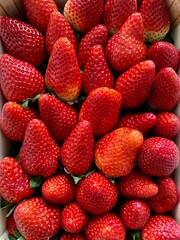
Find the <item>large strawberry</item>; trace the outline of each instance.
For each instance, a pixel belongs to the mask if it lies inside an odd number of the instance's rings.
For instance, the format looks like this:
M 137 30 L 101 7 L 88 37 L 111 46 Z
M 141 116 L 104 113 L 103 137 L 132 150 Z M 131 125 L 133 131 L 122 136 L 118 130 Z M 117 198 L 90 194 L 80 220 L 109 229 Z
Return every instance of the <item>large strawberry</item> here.
M 106 49 L 106 56 L 109 63 L 112 69 L 118 71 L 124 71 L 130 68 L 136 64 L 142 61 L 146 58 L 147 52 L 147 51 L 146 47 L 144 43 L 143 32 L 144 27 L 143 26 L 142 18 L 140 13 L 134 13 L 132 14 L 131 14 L 123 25 L 117 33 L 110 38 L 107 44 Z
M 44 198 L 40 197 L 34 197 L 29 199 L 28 199 L 19 203 L 14 212 L 14 217 L 16 224 L 17 228 L 22 235 L 26 240 L 42 240 L 49 239 L 52 237 L 59 231 L 60 227 L 60 219 L 61 215 L 58 206 L 52 204 L 44 200 Z
M 113 131 L 99 139 L 97 142 L 95 150 L 95 162 L 97 166 L 104 174 L 109 176 L 112 177 L 117 177 L 124 176 L 128 174 L 132 171 L 136 157 L 137 153 L 143 142 L 143 135 L 137 130 L 129 128 L 120 128 Z
M 118 119 L 120 112 L 121 107 L 122 99 L 121 93 L 113 89 L 111 89 L 106 87 L 102 87 L 94 90 L 90 93 L 85 101 L 82 106 L 80 112 L 79 118 L 82 122 L 82 120 L 86 120 L 90 122 L 92 126 L 94 134 L 98 136 L 104 135 L 105 134 L 111 131 L 115 126 L 118 120 Z
M 49 133 L 45 125 L 42 121 L 37 119 L 32 119 L 29 123 L 26 130 L 24 140 L 21 147 L 20 152 L 20 160 L 25 171 L 32 175 L 40 175 L 46 177 L 52 175 L 58 169 L 59 163 L 60 148 L 52 138 Z
M 49 60 L 46 72 L 45 79 L 47 86 L 52 90 L 62 99 L 66 101 L 72 101 L 76 99 L 79 95 L 81 90 L 82 82 L 81 75 L 74 47 L 70 41 L 66 38 L 59 38 L 54 45 L 53 50 L 49 59 Z
M 17 59 L 13 57 L 8 54 L 4 54 L 0 56 L 0 85 L 2 92 L 7 100 L 12 101 L 22 101 L 28 98 L 32 98 L 36 96 L 38 94 L 43 92 L 45 88 L 45 82 L 43 77 L 37 69 L 35 68 L 29 63 Z
M 153 81 L 155 73 L 155 65 L 152 61 L 148 60 L 147 60 L 137 64 L 119 76 L 116 82 L 116 84 L 115 89 L 121 93 L 123 98 L 122 105 L 123 108 L 131 108 L 136 107 L 144 103 L 147 99 L 149 95 L 150 91 Z

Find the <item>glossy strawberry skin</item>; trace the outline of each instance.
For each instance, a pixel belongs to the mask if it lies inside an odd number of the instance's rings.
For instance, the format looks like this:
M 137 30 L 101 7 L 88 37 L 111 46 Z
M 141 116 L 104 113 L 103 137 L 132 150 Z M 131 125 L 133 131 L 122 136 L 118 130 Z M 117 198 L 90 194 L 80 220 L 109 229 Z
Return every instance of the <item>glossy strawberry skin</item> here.
M 45 84 L 43 76 L 41 75 L 39 71 L 30 64 L 26 62 L 17 59 L 13 57 L 8 54 L 4 54 L 0 56 L 0 84 L 2 92 L 5 97 L 8 101 L 19 101 L 21 102 L 26 99 L 35 97 L 38 94 L 43 92 L 45 88 Z
M 0 163 L 0 195 L 7 201 L 13 203 L 17 203 L 24 199 L 25 198 L 32 197 L 30 196 L 34 193 L 34 189 L 30 188 L 30 178 L 26 172 L 24 170 L 19 162 L 15 159 L 11 157 L 4 157 Z
M 8 217 L 7 218 L 7 228 L 8 232 L 10 235 L 15 237 L 14 234 L 15 231 L 17 231 L 17 229 L 13 214 L 12 214 Z
M 72 234 L 70 233 L 65 233 L 67 232 L 63 233 L 59 239 L 60 240 L 86 240 L 85 236 L 83 234 L 79 233 Z

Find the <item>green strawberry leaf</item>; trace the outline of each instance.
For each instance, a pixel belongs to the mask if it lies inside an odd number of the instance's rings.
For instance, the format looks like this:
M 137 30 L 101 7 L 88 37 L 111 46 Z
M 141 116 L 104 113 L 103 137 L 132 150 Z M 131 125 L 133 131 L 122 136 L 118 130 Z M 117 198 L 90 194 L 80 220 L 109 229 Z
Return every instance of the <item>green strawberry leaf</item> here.
M 8 235 L 9 240 L 16 240 L 18 239 L 10 235 Z
M 141 232 L 139 231 L 136 231 L 132 232 L 131 237 L 132 235 L 133 240 L 141 240 Z
M 40 186 L 44 180 L 44 177 L 40 176 L 33 176 L 32 178 L 31 176 L 30 183 L 30 188 L 36 188 Z
M 58 235 L 56 235 L 51 238 L 49 239 L 52 240 L 58 240 L 59 239 Z
M 42 94 L 38 94 L 30 101 L 33 103 L 37 101 L 41 95 Z
M 15 205 L 12 205 L 10 209 L 6 215 L 6 217 L 9 217 L 13 212 L 17 205 L 18 204 L 13 204 Z
M 29 104 L 29 100 L 25 100 L 27 101 L 23 102 L 22 107 L 25 109 L 27 109 Z
M 15 231 L 13 232 L 15 237 L 18 238 L 20 238 L 22 236 L 20 232 L 19 231 Z

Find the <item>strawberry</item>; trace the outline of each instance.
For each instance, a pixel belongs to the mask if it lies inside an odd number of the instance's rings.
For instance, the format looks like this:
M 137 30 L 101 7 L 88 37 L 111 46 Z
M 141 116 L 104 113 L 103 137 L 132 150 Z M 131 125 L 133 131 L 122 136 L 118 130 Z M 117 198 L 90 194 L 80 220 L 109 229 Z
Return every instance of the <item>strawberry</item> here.
M 85 233 L 88 240 L 95 240 L 93 239 L 99 240 L 103 239 L 104 240 L 110 240 L 108 239 L 115 240 L 119 240 L 117 239 L 125 240 L 126 232 L 124 225 L 118 215 L 114 213 L 109 212 L 102 215 L 93 217 L 88 224 Z
M 16 225 L 13 214 L 11 214 L 11 215 L 7 217 L 7 227 L 8 233 L 12 236 L 14 236 L 14 232 L 17 231 L 18 231 Z
M 82 106 L 80 112 L 79 117 L 80 121 L 86 120 L 90 122 L 92 126 L 93 130 L 93 133 L 97 136 L 101 136 L 108 133 L 109 132 L 114 128 L 117 123 L 121 108 L 122 98 L 121 93 L 112 89 L 105 87 L 101 87 L 92 91 L 88 96 Z
M 114 86 L 114 80 L 113 75 L 107 64 L 104 54 L 103 47 L 100 45 L 94 45 L 91 49 L 88 60 L 85 67 L 83 74 L 83 79 L 82 77 L 83 85 L 83 89 L 86 94 L 88 94 L 95 89 L 99 87 L 104 87 L 113 88 Z
M 148 198 L 153 196 L 157 194 L 158 190 L 158 188 L 157 184 L 154 183 L 152 179 L 136 168 L 134 168 L 132 172 L 126 176 L 122 177 L 123 178 L 118 178 L 117 182 L 117 186 L 119 193 L 129 198 Z
M 72 201 L 75 197 L 75 188 L 76 190 L 75 184 L 73 178 L 69 175 L 65 173 L 60 173 L 56 175 L 54 175 L 48 178 L 43 182 L 42 189 L 41 189 L 43 197 L 50 202 L 52 202 L 58 204 L 64 205 Z
M 57 141 L 64 141 L 69 135 L 73 129 L 74 129 L 78 122 L 78 114 L 76 110 L 71 106 L 59 100 L 53 96 L 48 94 L 43 94 L 39 97 L 38 102 L 39 106 L 40 118 L 46 125 L 52 137 Z
M 46 72 L 45 79 L 47 86 L 55 92 L 59 97 L 65 101 L 72 101 L 76 99 L 79 95 L 81 90 L 82 81 L 79 66 L 78 68 L 78 63 L 73 45 L 71 43 L 67 38 L 59 38 L 54 45 L 53 50 L 49 59 L 49 60 Z
M 150 106 L 157 110 L 164 111 L 169 111 L 173 109 L 176 106 L 180 99 L 180 79 L 176 73 L 172 68 L 168 67 L 169 68 L 164 68 L 159 71 L 156 75 L 153 81 L 153 83 L 150 94 L 148 100 Z
M 35 197 L 28 199 L 19 203 L 14 212 L 14 220 L 15 218 L 16 225 L 19 231 L 26 240 L 40 240 L 49 239 L 53 236 L 59 231 L 60 227 L 60 219 L 61 215 L 58 206 L 56 206 L 46 201 L 41 197 Z
M 74 130 L 70 133 L 69 137 L 64 141 L 61 150 L 61 160 L 65 168 L 70 174 L 77 175 L 81 175 L 86 173 L 91 167 L 93 162 L 94 150 L 94 138 L 92 128 L 90 122 L 86 121 L 80 121 L 76 126 Z
M 64 206 L 61 212 L 61 225 L 63 229 L 67 232 L 74 233 L 78 233 L 83 230 L 86 226 L 88 222 L 89 218 L 88 213 L 75 201 L 76 202 L 72 202 Z
M 68 0 L 65 5 L 64 10 L 63 12 L 65 17 L 72 26 L 78 31 L 82 32 L 86 32 L 95 26 L 100 22 L 103 11 L 103 5 L 104 1 L 102 0 L 94 0 L 90 2 L 88 2 L 85 0 L 77 1 L 79 0 Z
M 79 43 L 78 48 L 78 59 L 79 65 L 83 70 L 85 66 L 86 65 L 91 48 L 95 45 L 101 45 L 104 49 L 106 45 L 108 40 L 108 30 L 106 26 L 102 24 L 99 24 L 97 25 L 85 34 L 82 37 Z
M 154 215 L 156 216 L 151 216 L 149 220 L 143 228 L 141 234 L 142 240 L 153 240 L 151 239 L 158 240 L 179 240 L 180 238 L 180 227 L 173 218 L 170 217 L 165 215 Z
M 166 2 L 165 0 L 143 0 L 143 1 L 140 8 L 140 14 L 142 15 L 144 28 L 144 38 L 146 42 L 154 43 L 155 42 L 160 41 L 165 38 L 165 37 L 169 31 L 170 27 L 170 20 Z
M 45 84 L 44 79 L 40 72 L 36 69 L 30 64 L 21 60 L 19 60 L 13 57 L 8 54 L 4 54 L 0 56 L 0 85 L 2 92 L 7 100 L 12 101 L 19 101 L 21 102 L 26 99 L 35 97 L 38 94 L 43 92 L 45 88 Z
M 148 59 L 152 60 L 155 63 L 156 67 L 156 72 L 160 71 L 162 68 L 169 67 L 173 68 L 176 72 L 178 69 L 180 61 L 179 56 L 179 52 L 177 48 L 175 46 L 168 42 L 160 41 L 161 42 L 157 42 L 152 45 L 151 46 L 148 50 L 147 55 Z
M 46 44 L 49 54 L 51 54 L 53 47 L 53 46 L 57 40 L 61 37 L 65 37 L 70 40 L 70 42 L 73 44 L 75 51 L 77 47 L 77 42 L 76 37 L 74 33 L 72 28 L 69 23 L 62 14 L 58 11 L 53 11 L 50 15 L 48 26 L 46 32 Z
M 95 163 L 100 170 L 106 175 L 110 176 L 111 177 L 117 177 L 124 176 L 128 174 L 132 171 L 135 160 L 137 153 L 143 142 L 143 136 L 139 131 L 129 128 L 119 128 L 104 136 L 99 139 L 96 144 L 95 153 Z
M 19 162 L 15 159 L 11 157 L 4 157 L 0 162 L 0 195 L 7 201 L 13 203 L 17 203 L 21 201 L 22 199 L 30 197 L 34 192 L 34 189 L 30 188 L 30 178 L 24 170 Z
M 144 27 L 143 26 L 142 18 L 140 13 L 132 13 L 128 18 L 117 33 L 110 38 L 107 44 L 106 49 L 106 54 L 107 60 L 113 70 L 118 71 L 124 71 L 130 68 L 136 64 L 142 61 L 146 58 L 147 52 L 147 51 L 146 47 L 144 43 L 143 32 Z
M 32 119 L 28 124 L 25 134 L 24 140 L 20 149 L 20 153 L 19 154 L 22 165 L 26 172 L 32 175 L 40 175 L 46 177 L 51 176 L 58 169 L 59 165 L 58 160 L 59 160 L 60 150 L 59 146 L 56 143 L 51 137 L 45 125 L 42 121 L 37 119 Z
M 179 198 L 178 190 L 176 185 L 174 181 L 169 177 L 160 177 L 155 181 L 158 186 L 158 193 L 154 196 L 148 199 L 148 203 L 153 210 L 157 213 L 162 213 L 170 211 L 174 209 L 178 202 Z
M 176 145 L 173 141 L 166 138 L 160 137 L 150 137 L 145 140 L 138 154 L 137 162 L 138 166 L 141 170 L 143 172 L 148 175 L 153 176 L 161 177 L 162 176 L 168 176 L 177 168 L 179 161 L 179 153 L 178 149 Z
M 145 225 L 148 220 L 150 216 L 150 210 L 149 206 L 144 200 L 138 199 L 131 199 L 126 201 L 122 204 L 120 210 L 120 216 L 124 224 L 127 228 L 135 230 L 136 229 L 140 229 Z
M 50 16 L 51 12 L 56 11 L 58 10 L 57 6 L 53 0 L 23 0 L 24 5 L 27 18 L 28 18 L 28 22 L 34 26 L 42 32 L 46 32 Z
M 165 137 L 168 138 L 174 138 L 177 134 L 180 129 L 180 121 L 177 115 L 173 113 L 169 112 L 159 112 L 155 114 L 157 119 L 157 123 L 153 126 L 152 130 L 154 135 L 159 136 Z
M 155 73 L 155 66 L 153 62 L 149 60 L 147 60 L 137 64 L 125 72 L 120 75 L 117 79 L 115 87 L 115 89 L 121 93 L 123 98 L 122 105 L 123 108 L 130 108 L 137 107 L 142 104 L 146 101 L 149 95 L 150 91 L 153 81 Z
M 103 23 L 107 26 L 110 33 L 111 34 L 115 34 L 122 26 L 127 19 L 132 13 L 137 12 L 137 1 L 135 0 L 129 0 L 125 1 L 121 0 L 107 0 L 105 4 L 104 10 L 103 13 Z
M 85 236 L 83 234 L 79 233 L 72 234 L 70 233 L 65 233 L 67 232 L 63 233 L 59 239 L 60 240 L 86 240 Z
M 116 186 L 106 177 L 101 173 L 97 171 L 95 171 L 89 175 L 85 178 L 82 178 L 79 182 L 77 186 L 76 195 L 77 202 L 85 209 L 89 212 L 95 214 L 103 214 L 107 212 L 114 207 L 118 199 L 118 192 Z
M 156 115 L 151 112 L 144 112 L 142 113 L 127 113 L 121 116 L 120 117 L 119 121 L 117 125 L 117 128 L 124 127 L 132 128 L 137 130 L 141 132 L 144 135 L 146 135 L 149 129 L 150 129 L 156 124 L 157 120 Z

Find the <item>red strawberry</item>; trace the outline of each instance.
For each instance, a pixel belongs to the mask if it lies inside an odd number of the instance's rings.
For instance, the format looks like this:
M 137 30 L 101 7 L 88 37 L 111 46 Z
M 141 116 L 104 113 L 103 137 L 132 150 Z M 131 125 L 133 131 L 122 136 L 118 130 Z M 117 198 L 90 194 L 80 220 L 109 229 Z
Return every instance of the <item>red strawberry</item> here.
M 78 48 L 78 58 L 79 66 L 82 68 L 84 68 L 87 62 L 88 58 L 91 48 L 95 45 L 101 45 L 104 49 L 106 45 L 108 40 L 108 30 L 106 26 L 102 24 L 98 24 L 98 25 L 91 29 L 88 33 L 84 34 L 79 43 Z
M 171 43 L 160 41 L 161 42 L 154 43 L 148 50 L 147 55 L 148 59 L 152 60 L 155 63 L 156 67 L 156 72 L 157 72 L 163 68 L 168 67 L 170 67 L 177 71 L 179 66 L 180 61 L 179 56 L 179 52 L 177 48 L 173 45 Z
M 99 87 L 106 87 L 113 88 L 114 86 L 114 80 L 113 75 L 107 64 L 104 54 L 103 47 L 100 45 L 94 45 L 91 49 L 88 60 L 85 67 L 83 74 L 83 79 L 82 77 L 83 85 L 83 89 L 86 94 L 88 94 L 95 89 Z
M 141 172 L 136 168 L 131 172 L 131 173 L 126 176 L 122 177 L 123 178 L 118 178 L 117 185 L 117 187 L 120 193 L 121 194 L 129 198 L 148 198 L 153 196 L 157 194 L 158 190 L 158 188 L 157 184 L 154 183 L 152 179 L 143 173 Z
M 16 225 L 13 214 L 12 214 L 8 217 L 7 218 L 7 227 L 8 233 L 12 236 L 14 236 L 14 232 L 17 231 L 18 231 Z
M 45 125 L 42 121 L 37 119 L 32 119 L 29 123 L 26 130 L 24 140 L 21 147 L 20 152 L 20 160 L 25 171 L 32 175 L 40 175 L 46 177 L 51 176 L 57 170 L 59 165 L 58 163 L 60 152 L 59 146 L 56 143 L 51 137 Z
M 117 128 L 124 127 L 126 127 L 135 129 L 139 131 L 144 135 L 146 135 L 149 129 L 151 129 L 156 123 L 157 122 L 156 115 L 151 112 L 146 112 L 142 113 L 127 113 L 122 116 L 120 116 L 119 123 L 118 121 Z
M 95 0 L 87 2 L 86 0 L 80 0 L 82 1 L 74 0 L 68 0 L 64 8 L 64 12 L 63 12 L 65 17 L 73 27 L 77 30 L 81 32 L 86 32 L 95 26 L 100 22 L 103 11 L 103 5 L 104 1 L 102 0 Z
M 148 220 L 150 216 L 150 210 L 149 206 L 144 200 L 136 199 L 132 199 L 128 200 L 124 203 L 121 205 L 120 214 L 122 220 L 125 226 L 130 229 L 137 230 L 135 229 L 140 229 L 145 225 Z
M 2 92 L 7 100 L 12 101 L 22 101 L 28 98 L 32 98 L 38 94 L 43 92 L 45 88 L 45 84 L 44 79 L 40 72 L 36 69 L 30 64 L 26 62 L 17 59 L 13 57 L 8 54 L 4 54 L 0 56 L 0 85 Z
M 148 203 L 155 212 L 159 213 L 163 213 L 168 211 L 172 211 L 174 209 L 178 202 L 179 198 L 178 190 L 176 185 L 174 181 L 169 177 L 161 177 L 156 180 L 156 184 L 158 185 L 158 193 L 154 196 L 148 199 Z
M 85 178 L 81 179 L 78 184 L 77 187 L 76 194 L 76 198 L 79 204 L 85 209 L 89 212 L 95 214 L 102 214 L 107 212 L 114 207 L 118 199 L 118 192 L 116 186 L 106 177 L 101 173 L 99 172 L 93 172 Z
M 48 94 L 42 94 L 38 100 L 40 114 L 40 118 L 46 125 L 52 137 L 57 141 L 64 141 L 69 135 L 73 129 L 74 129 L 78 122 L 78 114 L 76 110 L 71 106 L 59 100 L 53 96 Z
M 108 27 L 108 29 L 111 34 L 115 34 L 122 26 L 127 19 L 132 13 L 137 12 L 137 1 L 135 0 L 125 0 L 127 1 L 119 0 L 107 0 L 104 8 L 103 15 L 103 20 L 104 24 Z
M 143 1 L 140 8 L 140 14 L 142 15 L 144 28 L 144 38 L 146 42 L 151 42 L 151 43 L 155 42 L 160 41 L 165 38 L 165 37 L 169 31 L 170 27 L 170 20 L 167 7 L 166 2 L 165 0 L 143 0 Z
M 83 104 L 81 108 L 79 117 L 80 121 L 86 120 L 90 122 L 92 126 L 94 134 L 98 136 L 101 136 L 108 133 L 109 132 L 114 128 L 117 123 L 120 112 L 121 107 L 122 99 L 121 93 L 112 89 L 106 87 L 102 87 L 94 90 L 89 94 L 87 98 Z
M 54 45 L 53 50 L 49 59 L 48 66 L 46 72 L 45 80 L 48 87 L 49 88 L 53 90 L 59 97 L 65 101 L 73 101 L 79 96 L 81 89 L 82 82 L 80 70 L 78 66 L 78 62 L 77 60 L 75 51 L 73 46 L 67 38 L 59 38 Z
M 154 215 L 156 216 L 151 216 L 149 220 L 143 228 L 141 234 L 142 240 L 153 240 L 151 239 L 158 240 L 179 240 L 180 238 L 180 227 L 173 218 L 170 217 L 165 215 Z
M 132 171 L 136 157 L 137 153 L 143 142 L 143 136 L 139 131 L 129 128 L 119 128 L 104 136 L 97 141 L 95 151 L 95 163 L 100 170 L 106 175 L 110 176 L 111 177 L 117 177 L 124 176 L 128 174 Z
M 69 173 L 75 175 L 81 175 L 86 173 L 91 167 L 93 162 L 94 152 L 94 138 L 92 128 L 90 122 L 86 121 L 82 121 L 77 124 L 75 128 L 70 134 L 68 138 L 64 141 L 61 150 L 61 160 L 64 166 Z
M 0 162 L 0 194 L 3 198 L 9 202 L 16 203 L 20 202 L 22 199 L 30 197 L 34 192 L 34 189 L 30 188 L 30 178 L 26 173 L 20 164 L 17 160 L 11 157 L 4 157 Z
M 6 137 L 12 141 L 23 141 L 25 133 L 26 128 L 30 120 L 31 120 L 38 117 L 36 110 L 30 107 L 29 107 L 26 109 L 23 108 L 22 105 L 19 104 L 15 102 L 13 102 L 7 101 L 3 106 L 0 118 L 0 127 L 1 131 L 5 134 Z
M 86 240 L 85 236 L 83 234 L 79 233 L 72 234 L 70 233 L 65 233 L 67 232 L 63 233 L 59 239 L 60 240 Z
M 104 214 L 103 215 L 97 216 L 91 219 L 86 229 L 85 233 L 88 240 L 95 240 L 93 239 L 99 240 L 103 239 L 104 240 L 110 240 L 108 239 L 115 240 L 125 240 L 126 232 L 125 228 L 121 220 L 118 215 L 114 213 L 109 212 Z
M 149 103 L 154 109 L 162 111 L 169 111 L 173 109 L 176 106 L 180 99 L 180 79 L 176 73 L 173 69 L 169 67 L 170 68 L 164 68 L 159 71 L 154 78 L 152 88 L 148 100 Z
M 107 60 L 109 63 L 112 69 L 116 71 L 124 71 L 130 68 L 136 64 L 142 61 L 146 58 L 147 52 L 147 51 L 146 47 L 144 43 L 143 32 L 144 27 L 143 26 L 142 18 L 140 13 L 134 13 L 132 14 L 131 14 L 123 25 L 117 33 L 117 34 L 113 35 L 109 40 L 106 47 L 106 54 Z
M 153 176 L 168 176 L 177 168 L 179 161 L 179 152 L 177 147 L 175 143 L 172 141 L 166 138 L 160 137 L 150 137 L 152 138 L 147 138 L 144 142 L 138 154 L 137 162 L 138 166 L 141 170 L 143 172 L 148 175 Z
M 69 23 L 62 14 L 58 11 L 53 11 L 50 15 L 49 21 L 46 33 L 46 44 L 49 54 L 51 54 L 53 47 L 53 46 L 57 40 L 61 37 L 65 37 L 70 40 L 70 42 L 73 44 L 75 51 L 77 47 L 77 42 L 76 37 L 74 33 L 72 28 Z
M 17 227 L 19 231 L 26 240 L 40 240 L 49 239 L 53 236 L 59 231 L 60 227 L 60 215 L 61 217 L 60 211 L 58 207 L 46 201 L 41 197 L 35 197 L 21 202 L 15 209 L 14 213 L 14 217 L 16 224 Z
M 73 178 L 69 175 L 65 173 L 61 173 L 57 175 L 53 175 L 53 176 L 46 179 L 45 180 L 42 186 L 42 189 L 41 189 L 43 197 L 47 200 L 54 203 L 58 204 L 62 204 L 64 205 L 68 203 L 74 199 L 75 197 L 75 188 L 76 190 L 75 184 Z
M 83 230 L 86 226 L 88 222 L 89 218 L 88 213 L 77 203 L 79 202 L 73 202 L 64 206 L 61 213 L 61 225 L 63 229 L 67 232 L 74 233 L 78 233 Z
M 59 10 L 58 9 L 54 1 L 52 0 L 23 0 L 24 5 L 27 18 L 28 18 L 29 23 L 30 23 L 38 29 L 43 32 L 47 32 L 46 31 L 48 25 L 49 19 L 51 12 L 55 11 Z
M 153 81 L 155 73 L 155 66 L 153 62 L 149 60 L 147 60 L 137 64 L 128 70 L 118 77 L 116 84 L 115 89 L 121 93 L 123 98 L 122 105 L 123 108 L 131 108 L 136 107 L 144 103 L 147 99 L 149 95 L 150 91 Z

